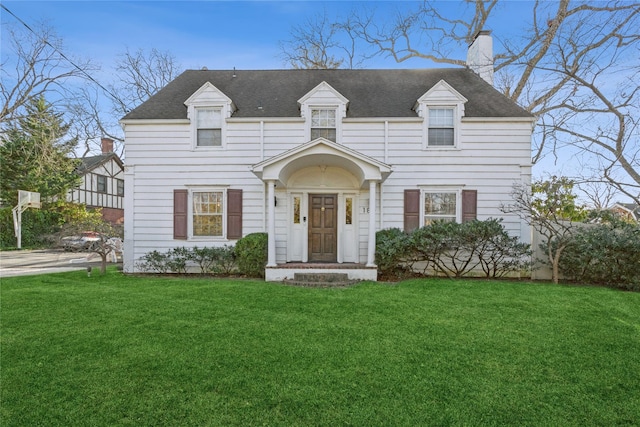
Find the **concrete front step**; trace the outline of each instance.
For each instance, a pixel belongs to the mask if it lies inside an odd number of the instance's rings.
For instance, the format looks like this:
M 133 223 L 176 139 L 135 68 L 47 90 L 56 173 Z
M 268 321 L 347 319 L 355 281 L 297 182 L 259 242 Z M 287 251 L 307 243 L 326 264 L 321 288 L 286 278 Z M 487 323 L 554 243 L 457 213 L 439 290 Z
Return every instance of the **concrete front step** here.
M 349 281 L 348 274 L 342 273 L 336 273 L 333 272 L 329 273 L 294 273 L 294 280 L 298 281 L 311 282 L 334 282 Z
M 348 274 L 342 273 L 295 273 L 293 279 L 284 280 L 284 283 L 291 285 L 313 287 L 339 287 L 348 286 L 358 282 L 357 280 L 350 280 Z
M 322 274 L 333 273 L 346 274 L 350 281 L 377 281 L 377 267 L 367 267 L 361 264 L 351 264 L 347 263 L 343 264 L 313 263 L 288 263 L 265 268 L 265 280 L 269 282 L 282 282 L 286 280 L 290 281 L 295 279 L 295 274 Z

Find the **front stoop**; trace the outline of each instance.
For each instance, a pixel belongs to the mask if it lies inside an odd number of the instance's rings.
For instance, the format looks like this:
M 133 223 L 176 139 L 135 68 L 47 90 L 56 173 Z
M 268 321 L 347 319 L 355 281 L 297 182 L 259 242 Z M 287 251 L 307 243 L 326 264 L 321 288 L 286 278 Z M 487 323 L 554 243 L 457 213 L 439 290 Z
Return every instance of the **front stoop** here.
M 313 275 L 324 275 L 330 277 L 325 275 L 335 274 L 346 275 L 346 280 L 355 282 L 358 281 L 377 281 L 377 267 L 368 267 L 362 264 L 348 263 L 288 263 L 279 265 L 272 267 L 266 267 L 265 272 L 265 280 L 271 282 L 296 281 L 296 274 Z M 323 280 L 317 280 L 324 283 L 329 281 Z
M 360 281 L 358 280 L 350 280 L 347 273 L 294 273 L 294 279 L 285 279 L 283 282 L 290 285 L 310 287 L 342 287 L 349 286 Z

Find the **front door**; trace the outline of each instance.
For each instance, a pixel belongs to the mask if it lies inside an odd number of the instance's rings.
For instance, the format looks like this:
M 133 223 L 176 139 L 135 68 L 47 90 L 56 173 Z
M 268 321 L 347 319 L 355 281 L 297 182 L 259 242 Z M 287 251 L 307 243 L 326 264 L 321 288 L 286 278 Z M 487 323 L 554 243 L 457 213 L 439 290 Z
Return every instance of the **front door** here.
M 310 218 L 308 230 L 309 254 L 309 262 L 337 262 L 337 194 L 309 194 L 309 206 Z

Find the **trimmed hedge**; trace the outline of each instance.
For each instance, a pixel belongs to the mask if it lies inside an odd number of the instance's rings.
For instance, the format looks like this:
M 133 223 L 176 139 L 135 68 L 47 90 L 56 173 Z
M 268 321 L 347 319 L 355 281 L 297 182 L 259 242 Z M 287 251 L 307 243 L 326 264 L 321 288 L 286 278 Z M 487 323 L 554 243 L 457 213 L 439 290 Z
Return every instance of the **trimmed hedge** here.
M 268 254 L 268 242 L 267 233 L 253 233 L 245 236 L 237 241 L 235 247 L 235 254 L 238 268 L 241 273 L 251 277 L 264 277 Z
M 566 279 L 581 283 L 598 284 L 622 289 L 640 291 L 640 225 L 616 220 L 605 223 L 592 225 L 588 227 L 579 228 L 572 237 L 570 245 L 564 249 L 560 258 L 559 267 L 560 271 Z
M 519 242 L 517 238 L 509 236 L 500 220 L 490 219 L 484 221 L 473 221 L 461 223 L 439 221 L 416 230 L 409 234 L 397 229 L 380 230 L 376 236 L 376 260 L 379 271 L 382 275 L 399 277 L 418 274 L 424 275 L 435 274 L 450 277 L 461 277 L 480 272 L 487 277 L 496 278 L 530 269 L 531 254 L 530 245 Z M 420 265 L 420 272 L 415 266 Z

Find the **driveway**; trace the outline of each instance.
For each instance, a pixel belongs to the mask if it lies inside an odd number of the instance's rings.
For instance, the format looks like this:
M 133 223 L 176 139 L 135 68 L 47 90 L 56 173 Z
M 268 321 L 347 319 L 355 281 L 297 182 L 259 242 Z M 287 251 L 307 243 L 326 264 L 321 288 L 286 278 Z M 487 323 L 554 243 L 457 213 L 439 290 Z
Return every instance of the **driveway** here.
M 89 266 L 95 268 L 100 266 L 100 255 L 81 252 L 66 252 L 62 250 L 21 250 L 17 251 L 0 251 L 0 278 L 16 276 L 50 273 L 78 270 L 85 270 Z

